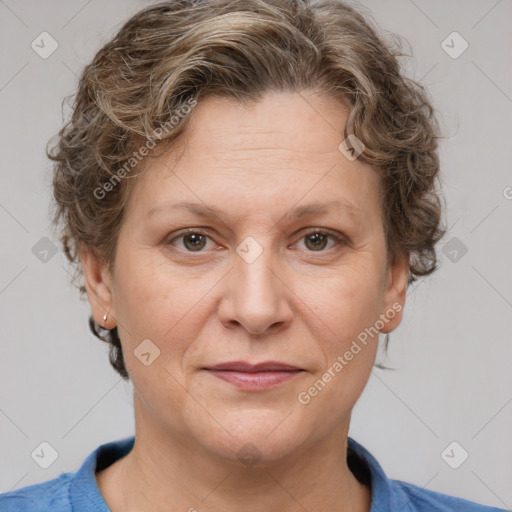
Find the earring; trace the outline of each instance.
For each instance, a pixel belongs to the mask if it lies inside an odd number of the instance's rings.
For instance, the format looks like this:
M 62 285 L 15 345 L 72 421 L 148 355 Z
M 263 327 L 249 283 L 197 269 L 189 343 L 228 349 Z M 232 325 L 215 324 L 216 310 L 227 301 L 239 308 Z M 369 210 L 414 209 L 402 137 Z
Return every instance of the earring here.
M 105 325 L 107 320 L 108 314 L 108 313 L 106 313 L 103 317 L 103 322 Z

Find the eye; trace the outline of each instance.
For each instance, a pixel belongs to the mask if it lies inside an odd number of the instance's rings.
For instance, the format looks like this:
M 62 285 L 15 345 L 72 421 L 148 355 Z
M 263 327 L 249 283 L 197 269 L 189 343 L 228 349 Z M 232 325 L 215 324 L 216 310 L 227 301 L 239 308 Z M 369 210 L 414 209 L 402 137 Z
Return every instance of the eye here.
M 190 229 L 185 232 L 173 238 L 167 242 L 167 245 L 176 245 L 175 242 L 180 240 L 182 241 L 180 249 L 184 250 L 188 252 L 201 252 L 206 246 L 210 236 L 199 230 Z
M 304 240 L 304 244 L 309 252 L 324 252 L 329 243 L 329 238 L 333 242 L 327 250 L 331 249 L 337 245 L 342 245 L 346 243 L 342 236 L 317 228 L 312 228 L 304 235 L 299 240 Z M 188 229 L 187 231 L 176 236 L 169 240 L 166 244 L 174 246 L 186 252 L 202 252 L 205 248 L 210 238 L 207 233 L 197 229 Z
M 325 252 L 324 249 L 329 245 L 329 239 L 335 240 L 334 246 L 339 245 L 345 243 L 342 237 L 333 233 L 321 229 L 315 228 L 305 234 L 300 240 L 304 240 L 304 244 L 310 251 L 315 252 Z

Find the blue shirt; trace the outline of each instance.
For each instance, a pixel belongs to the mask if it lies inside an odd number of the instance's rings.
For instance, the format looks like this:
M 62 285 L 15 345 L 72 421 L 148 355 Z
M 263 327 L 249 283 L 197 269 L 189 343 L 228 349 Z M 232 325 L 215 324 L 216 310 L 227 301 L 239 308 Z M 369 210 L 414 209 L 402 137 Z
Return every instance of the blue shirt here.
M 0 495 L 0 512 L 111 512 L 100 492 L 95 479 L 95 472 L 105 468 L 127 454 L 134 445 L 134 437 L 102 445 L 88 456 L 78 471 L 74 473 L 64 473 L 55 479 L 9 492 Z M 373 456 L 363 447 L 349 437 L 348 442 L 347 461 L 350 468 L 359 479 L 368 482 L 372 491 L 371 512 L 488 512 L 505 510 L 477 504 L 466 500 L 427 490 L 405 482 L 389 479 Z

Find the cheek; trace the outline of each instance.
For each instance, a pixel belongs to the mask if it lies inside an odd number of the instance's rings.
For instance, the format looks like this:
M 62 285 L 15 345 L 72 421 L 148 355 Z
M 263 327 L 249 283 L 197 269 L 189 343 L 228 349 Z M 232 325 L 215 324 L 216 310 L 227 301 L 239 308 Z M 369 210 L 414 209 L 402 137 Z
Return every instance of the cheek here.
M 135 358 L 133 352 L 143 340 L 149 339 L 159 348 L 160 352 L 157 366 L 175 369 L 185 363 L 184 357 L 186 353 L 194 353 L 195 341 L 199 338 L 213 306 L 211 291 L 219 277 L 214 274 L 194 273 L 171 266 L 157 251 L 132 251 L 130 258 L 125 255 L 116 268 L 116 288 L 115 307 L 127 366 L 131 366 L 138 373 L 140 364 Z
M 339 349 L 346 343 L 357 336 L 360 332 L 374 323 L 379 316 L 381 305 L 381 292 L 382 270 L 379 266 L 377 261 L 369 252 L 364 259 L 360 256 L 354 257 L 352 264 L 348 264 L 320 277 L 316 276 L 310 278 L 298 277 L 293 288 L 298 297 L 307 305 L 302 314 L 307 315 L 311 322 L 318 324 L 317 333 L 325 333 L 325 337 L 334 348 Z
M 378 333 L 370 329 L 379 317 L 380 309 L 380 284 L 376 271 L 367 266 L 365 272 L 347 271 L 341 274 L 333 275 L 322 283 L 313 294 L 310 290 L 309 299 L 313 305 L 308 313 L 304 312 L 311 321 L 310 328 L 322 353 L 322 365 L 305 386 L 301 388 L 297 397 L 300 407 L 304 407 L 318 429 L 333 428 L 337 423 L 346 419 L 367 383 L 374 364 L 378 341 Z M 325 410 L 332 411 L 326 418 Z M 301 293 L 307 293 L 304 287 Z
M 183 278 L 178 275 L 173 275 L 161 264 L 147 258 L 148 253 L 132 251 L 130 256 L 125 255 L 116 262 L 116 276 L 114 293 L 116 316 L 124 336 L 123 341 L 128 341 L 130 345 L 136 345 L 145 338 L 154 339 L 157 344 L 161 343 L 165 335 L 186 315 L 189 301 L 193 300 L 191 288 L 184 285 Z

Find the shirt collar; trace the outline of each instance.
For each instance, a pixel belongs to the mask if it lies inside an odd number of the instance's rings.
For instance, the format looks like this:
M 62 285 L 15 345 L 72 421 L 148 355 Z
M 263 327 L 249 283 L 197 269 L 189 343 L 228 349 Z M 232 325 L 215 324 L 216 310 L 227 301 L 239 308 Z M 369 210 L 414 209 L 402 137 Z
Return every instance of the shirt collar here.
M 349 437 L 348 440 L 348 449 L 353 451 L 357 456 L 358 460 L 367 468 L 370 474 L 372 499 L 370 512 L 407 512 L 411 509 L 411 505 L 408 495 L 392 480 L 387 477 L 382 468 L 375 458 L 361 445 Z
M 94 510 L 98 512 L 111 512 L 108 507 L 97 485 L 94 473 L 108 466 L 126 455 L 133 448 L 135 437 L 131 437 L 101 445 L 88 456 L 78 471 L 70 486 L 70 498 L 73 511 L 78 512 L 85 510 Z M 361 445 L 349 437 L 348 442 L 348 448 L 366 468 L 370 474 L 372 498 L 370 512 L 387 512 L 396 511 L 407 512 L 410 508 L 410 502 L 407 495 L 400 487 L 395 485 L 385 474 L 377 460 Z
M 95 476 L 95 472 L 108 466 L 117 460 L 123 457 L 132 449 L 136 437 L 130 437 L 121 440 L 108 443 L 100 446 L 87 457 L 78 471 L 70 486 L 70 499 L 72 506 L 73 512 L 82 512 L 85 510 L 93 510 L 99 512 L 110 512 L 110 511 L 97 485 Z

